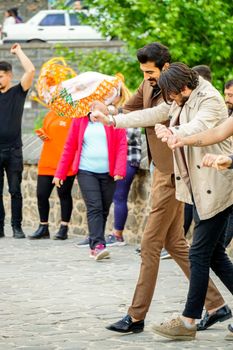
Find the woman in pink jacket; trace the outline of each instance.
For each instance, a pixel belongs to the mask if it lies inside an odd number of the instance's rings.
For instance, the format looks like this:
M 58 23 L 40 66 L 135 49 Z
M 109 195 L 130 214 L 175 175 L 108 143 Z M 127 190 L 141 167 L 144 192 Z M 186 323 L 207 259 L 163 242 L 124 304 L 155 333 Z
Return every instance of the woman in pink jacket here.
M 112 126 L 106 127 L 99 123 L 92 123 L 88 116 L 81 118 L 73 119 L 59 164 L 55 174 L 54 182 L 59 188 L 65 180 L 70 167 L 77 175 L 78 181 L 87 210 L 87 218 L 89 233 L 89 241 L 91 252 L 90 256 L 98 260 L 109 257 L 109 253 L 107 250 L 104 236 L 106 223 L 115 188 L 115 181 L 123 178 L 126 174 L 127 152 L 127 146 L 126 131 L 123 129 L 116 129 Z

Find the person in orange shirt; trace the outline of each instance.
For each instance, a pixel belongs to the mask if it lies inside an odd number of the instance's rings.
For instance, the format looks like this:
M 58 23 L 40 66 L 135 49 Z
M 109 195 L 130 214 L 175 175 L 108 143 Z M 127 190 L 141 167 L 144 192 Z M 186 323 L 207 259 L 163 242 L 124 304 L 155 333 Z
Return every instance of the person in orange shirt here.
M 42 149 L 38 165 L 37 196 L 39 216 L 40 216 L 40 223 L 38 228 L 33 234 L 29 235 L 29 239 L 37 239 L 50 238 L 48 219 L 50 206 L 49 205 L 49 198 L 54 187 L 52 181 L 65 143 L 72 119 L 59 116 L 51 110 L 44 118 L 42 129 L 37 129 L 36 133 L 44 143 Z M 57 188 L 58 195 L 60 200 L 61 210 L 61 224 L 59 229 L 54 238 L 60 240 L 64 240 L 68 238 L 68 226 L 72 212 L 73 204 L 71 193 L 75 175 L 70 168 L 67 178 L 61 188 Z

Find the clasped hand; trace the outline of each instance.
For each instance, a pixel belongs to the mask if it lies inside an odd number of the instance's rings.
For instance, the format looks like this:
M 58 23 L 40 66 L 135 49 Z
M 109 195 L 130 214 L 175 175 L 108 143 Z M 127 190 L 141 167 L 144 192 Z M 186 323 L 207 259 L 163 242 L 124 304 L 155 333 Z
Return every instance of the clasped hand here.
M 108 116 L 108 111 L 107 106 L 103 103 L 99 101 L 94 101 L 91 105 L 90 111 L 91 109 L 90 120 L 93 122 L 100 122 L 105 125 L 107 124 L 109 120 L 108 119 L 107 114 Z
M 181 138 L 176 135 L 173 134 L 171 130 L 164 125 L 162 124 L 156 124 L 155 127 L 155 131 L 156 135 L 162 142 L 166 142 L 169 148 L 173 150 L 176 148 L 185 146 L 184 145 L 184 143 L 183 143 Z

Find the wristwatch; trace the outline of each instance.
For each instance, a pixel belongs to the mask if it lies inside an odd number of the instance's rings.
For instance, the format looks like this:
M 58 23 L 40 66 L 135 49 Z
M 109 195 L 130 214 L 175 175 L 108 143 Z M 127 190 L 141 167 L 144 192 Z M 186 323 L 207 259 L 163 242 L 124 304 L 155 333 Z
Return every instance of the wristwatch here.
M 108 105 L 107 108 L 109 112 L 110 115 L 115 115 L 116 113 L 116 107 L 113 105 Z
M 111 114 L 107 116 L 108 118 L 108 120 L 107 125 L 110 126 L 115 126 L 116 124 L 116 123 L 114 118 Z

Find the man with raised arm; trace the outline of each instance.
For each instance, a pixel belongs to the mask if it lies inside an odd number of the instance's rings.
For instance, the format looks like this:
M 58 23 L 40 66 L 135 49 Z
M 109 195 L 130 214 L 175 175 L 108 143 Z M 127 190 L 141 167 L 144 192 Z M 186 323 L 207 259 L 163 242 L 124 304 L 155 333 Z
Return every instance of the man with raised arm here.
M 25 100 L 29 89 L 31 86 L 33 81 L 35 70 L 34 66 L 28 57 L 24 53 L 19 44 L 14 44 L 11 48 L 10 53 L 17 56 L 24 70 L 24 73 L 19 84 L 13 86 L 12 83 L 13 76 L 12 71 L 12 65 L 8 62 L 4 61 L 0 61 L 0 147 L 0 237 L 4 237 L 4 226 L 5 212 L 3 202 L 4 171 L 6 174 L 9 188 L 9 192 L 11 196 L 11 222 L 14 238 L 26 238 L 21 226 L 22 218 L 22 201 L 21 186 L 23 166 L 22 149 L 21 130 L 22 118 Z

